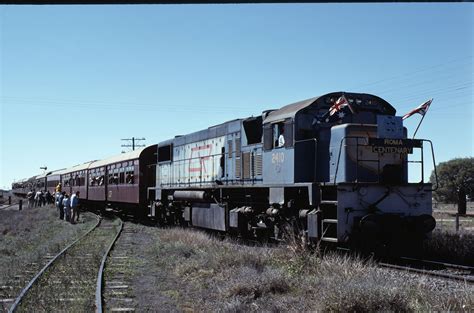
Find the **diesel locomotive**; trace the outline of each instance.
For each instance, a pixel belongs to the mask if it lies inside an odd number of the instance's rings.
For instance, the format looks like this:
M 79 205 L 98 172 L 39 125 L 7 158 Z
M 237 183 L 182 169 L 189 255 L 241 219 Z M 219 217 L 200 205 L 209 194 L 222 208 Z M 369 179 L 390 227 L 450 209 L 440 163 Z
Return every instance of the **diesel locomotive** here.
M 277 110 L 268 110 L 257 116 L 233 120 L 189 134 L 176 137 L 142 149 L 103 160 L 90 162 L 55 173 L 59 181 L 75 190 L 81 190 L 81 199 L 86 206 L 117 207 L 130 209 L 137 214 L 145 215 L 161 224 L 178 224 L 231 233 L 248 238 L 265 238 L 279 240 L 290 234 L 295 234 L 310 242 L 324 242 L 341 246 L 354 246 L 371 249 L 382 246 L 404 246 L 408 243 L 420 242 L 436 227 L 432 214 L 432 184 L 424 180 L 424 155 L 429 152 L 436 170 L 432 142 L 424 139 L 408 139 L 402 118 L 388 102 L 372 94 L 335 92 L 287 105 Z M 408 169 L 412 163 L 418 163 L 420 170 L 420 182 L 409 182 Z M 420 158 L 411 160 L 416 155 Z

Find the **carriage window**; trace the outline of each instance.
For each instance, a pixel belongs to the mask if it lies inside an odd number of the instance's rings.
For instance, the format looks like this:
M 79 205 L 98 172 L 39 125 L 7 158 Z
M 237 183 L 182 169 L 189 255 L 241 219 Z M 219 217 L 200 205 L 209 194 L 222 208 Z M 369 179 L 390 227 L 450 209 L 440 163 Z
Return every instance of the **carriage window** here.
M 98 176 L 98 185 L 100 186 L 104 185 L 105 178 L 105 174 L 103 170 L 100 172 L 100 176 Z
M 120 169 L 119 178 L 119 184 L 124 184 L 125 182 L 125 175 L 124 170 L 126 169 L 122 168 Z
M 131 166 L 127 168 L 126 177 L 126 183 L 129 184 L 134 184 L 134 166 Z
M 120 169 L 116 168 L 114 169 L 113 170 L 112 179 L 112 183 L 114 184 L 118 184 L 119 180 L 119 170 Z
M 90 176 L 89 182 L 89 186 L 93 186 L 97 185 L 97 177 L 94 175 L 96 175 L 95 173 L 91 173 Z

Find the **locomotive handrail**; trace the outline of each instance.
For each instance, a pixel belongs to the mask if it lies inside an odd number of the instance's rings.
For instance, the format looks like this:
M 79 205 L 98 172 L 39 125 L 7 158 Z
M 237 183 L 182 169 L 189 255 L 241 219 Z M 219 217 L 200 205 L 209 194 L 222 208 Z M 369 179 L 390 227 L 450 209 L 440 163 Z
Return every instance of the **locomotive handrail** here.
M 356 155 L 357 159 L 356 174 L 356 182 L 358 179 L 358 173 L 359 155 L 358 151 L 359 147 L 359 139 L 364 139 L 366 142 L 365 146 L 368 146 L 368 141 L 370 137 L 354 136 L 346 136 L 341 138 L 339 148 L 338 156 L 334 178 L 334 184 L 336 184 L 337 177 L 342 150 L 342 146 L 343 142 L 347 139 L 357 139 L 356 146 Z M 435 161 L 434 150 L 431 140 L 425 139 L 416 139 L 423 142 L 424 140 L 430 144 L 433 163 L 434 171 L 436 182 L 436 188 L 430 190 L 434 191 L 439 188 L 439 184 L 436 167 Z M 424 163 L 423 144 L 420 148 L 421 150 L 421 161 L 409 161 L 407 157 L 407 163 L 421 163 L 421 179 L 420 184 L 424 184 Z M 367 162 L 378 162 L 378 174 L 380 177 L 380 159 L 375 160 L 361 160 Z M 378 181 L 381 179 L 379 177 Z
M 359 161 L 358 156 L 358 151 L 359 141 L 358 139 L 364 139 L 368 142 L 368 138 L 370 137 L 352 136 L 346 136 L 342 138 L 341 139 L 339 149 L 338 158 L 336 166 L 336 171 L 334 177 L 334 184 L 336 184 L 336 182 L 339 166 L 342 147 L 343 142 L 347 139 L 357 139 L 357 152 L 356 150 L 357 160 L 357 166 Z M 357 181 L 358 173 L 358 165 L 356 168 L 356 179 Z M 374 162 L 379 162 L 379 160 L 364 160 L 369 162 L 371 161 Z M 380 162 L 378 165 L 378 172 L 380 172 Z
M 432 155 L 433 167 L 434 172 L 436 181 L 436 188 L 432 188 L 431 191 L 435 191 L 439 188 L 439 184 L 437 172 L 435 158 L 434 150 L 433 145 L 431 140 L 425 139 L 419 139 L 419 140 L 428 142 L 430 144 L 431 150 Z

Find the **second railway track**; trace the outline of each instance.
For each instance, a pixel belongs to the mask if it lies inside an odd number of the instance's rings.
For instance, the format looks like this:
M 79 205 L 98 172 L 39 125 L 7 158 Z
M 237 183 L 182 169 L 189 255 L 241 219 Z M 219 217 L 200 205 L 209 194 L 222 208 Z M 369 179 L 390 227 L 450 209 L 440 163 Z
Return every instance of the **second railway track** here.
M 51 312 L 64 311 L 73 312 L 96 311 L 98 300 L 101 304 L 101 297 L 97 298 L 97 287 L 102 286 L 101 273 L 105 260 L 110 249 L 120 233 L 122 226 L 122 221 L 118 218 L 103 218 L 94 228 L 79 240 L 61 252 L 58 256 L 48 263 L 22 291 L 8 312 Z
M 382 267 L 405 271 L 452 280 L 462 281 L 473 284 L 474 282 L 474 267 L 427 260 L 405 257 L 401 257 L 394 262 L 381 262 L 377 264 Z

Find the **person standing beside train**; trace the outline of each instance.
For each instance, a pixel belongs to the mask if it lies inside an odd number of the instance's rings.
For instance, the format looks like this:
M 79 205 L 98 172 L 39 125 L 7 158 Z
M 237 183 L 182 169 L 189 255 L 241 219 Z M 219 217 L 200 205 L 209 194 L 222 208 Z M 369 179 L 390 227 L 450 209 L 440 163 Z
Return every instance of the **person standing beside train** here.
M 41 196 L 42 196 L 42 192 L 39 190 L 38 190 L 35 195 L 34 197 L 35 203 L 34 207 L 40 207 L 42 203 Z
M 70 204 L 70 200 L 69 195 L 65 192 L 63 192 L 64 197 L 62 203 L 63 204 L 64 216 L 66 221 L 71 221 L 72 223 L 70 216 L 71 208 Z
M 72 212 L 71 219 L 71 223 L 75 224 L 79 219 L 79 196 L 80 192 L 76 190 L 75 194 L 72 195 L 71 200 L 71 208 Z
M 65 192 L 61 193 L 62 192 L 57 192 L 56 195 L 56 206 L 59 212 L 59 217 L 62 221 L 64 218 L 64 212 L 63 208 L 64 208 L 63 204 L 64 196 Z
M 28 202 L 28 208 L 33 208 L 34 204 L 35 191 L 34 190 L 30 190 L 32 191 L 28 192 L 27 196 Z

